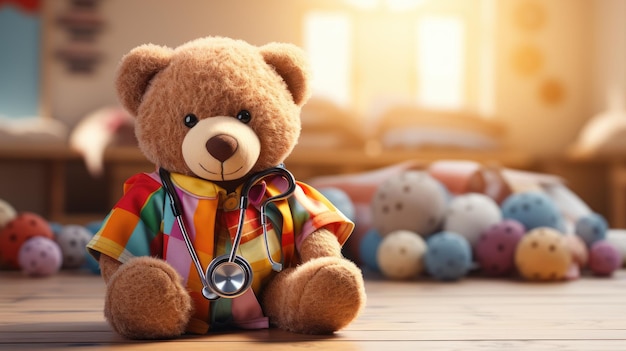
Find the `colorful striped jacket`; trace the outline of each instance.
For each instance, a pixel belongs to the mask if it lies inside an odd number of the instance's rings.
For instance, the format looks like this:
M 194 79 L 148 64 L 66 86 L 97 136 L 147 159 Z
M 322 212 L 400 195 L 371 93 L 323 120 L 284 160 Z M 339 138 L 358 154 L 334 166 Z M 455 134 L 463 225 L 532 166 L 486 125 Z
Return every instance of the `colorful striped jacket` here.
M 282 193 L 287 186 L 286 181 L 277 176 L 253 187 L 250 205 L 246 212 L 244 229 L 238 253 L 250 263 L 253 271 L 252 289 L 235 299 L 206 300 L 201 294 L 202 284 L 191 258 L 171 208 L 170 202 L 157 172 L 136 174 L 124 184 L 124 195 L 105 219 L 102 227 L 87 246 L 89 251 L 97 258 L 103 253 L 123 263 L 135 256 L 150 256 L 162 258 L 174 267 L 180 274 L 195 304 L 195 313 L 187 329 L 191 333 L 206 333 L 211 327 L 230 326 L 252 329 L 269 327 L 268 320 L 263 314 L 257 299 L 264 286 L 274 274 L 266 255 L 259 215 L 258 206 L 261 199 Z M 174 173 L 170 175 L 183 207 L 183 217 L 189 234 L 204 270 L 213 258 L 230 252 L 232 240 L 237 230 L 239 213 L 239 187 L 235 193 L 227 194 L 225 190 L 209 181 Z M 286 268 L 298 264 L 298 248 L 304 239 L 319 228 L 325 227 L 335 233 L 340 244 L 345 243 L 355 225 L 317 191 L 308 185 L 298 182 L 295 193 L 287 199 L 268 206 L 268 227 L 270 252 L 275 261 L 282 261 Z

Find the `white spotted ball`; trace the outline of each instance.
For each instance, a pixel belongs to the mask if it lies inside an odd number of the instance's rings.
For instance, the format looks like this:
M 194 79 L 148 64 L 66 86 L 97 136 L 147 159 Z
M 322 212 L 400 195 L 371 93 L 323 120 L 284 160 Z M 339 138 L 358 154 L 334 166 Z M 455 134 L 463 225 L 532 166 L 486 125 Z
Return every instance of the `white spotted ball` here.
M 58 244 L 62 251 L 63 261 L 62 267 L 69 269 L 79 268 L 86 263 L 87 256 L 86 246 L 91 239 L 92 236 L 88 229 L 79 225 L 66 225 L 61 229 L 56 238 Z
M 447 193 L 445 187 L 426 172 L 418 171 L 406 171 L 386 179 L 378 188 L 371 202 L 372 218 L 372 225 L 383 237 L 396 230 L 409 230 L 424 236 L 434 233 L 440 228 L 447 206 Z
M 492 226 L 502 221 L 502 216 L 501 211 L 497 203 L 493 199 L 486 195 L 478 193 L 467 193 L 456 197 L 452 199 L 448 207 L 444 221 L 444 231 L 454 232 L 463 236 L 467 239 L 471 246 L 475 247 L 479 239 L 483 232 Z

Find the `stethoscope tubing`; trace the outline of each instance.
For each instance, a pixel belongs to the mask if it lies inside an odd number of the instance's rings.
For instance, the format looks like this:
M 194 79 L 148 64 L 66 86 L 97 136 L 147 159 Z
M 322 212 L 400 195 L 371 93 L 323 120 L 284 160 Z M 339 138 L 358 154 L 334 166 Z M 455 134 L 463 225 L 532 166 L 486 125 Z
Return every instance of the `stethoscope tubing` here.
M 282 264 L 273 260 L 269 247 L 267 228 L 266 206 L 272 202 L 285 199 L 292 195 L 296 188 L 296 184 L 294 176 L 282 166 L 278 166 L 257 173 L 247 180 L 242 188 L 240 199 L 238 228 L 228 257 L 228 263 L 235 263 L 238 258 L 249 268 L 249 264 L 241 257 L 237 256 L 237 252 L 240 244 L 243 231 L 243 224 L 245 220 L 245 215 L 248 205 L 248 199 L 249 193 L 253 186 L 266 177 L 270 175 L 279 175 L 288 181 L 288 189 L 284 192 L 264 200 L 260 207 L 260 217 L 263 234 L 264 243 L 267 257 L 274 271 L 278 271 L 282 270 Z M 186 229 L 183 219 L 183 211 L 181 202 L 175 191 L 169 172 L 160 167 L 159 173 L 165 190 L 170 200 L 172 210 L 191 258 L 197 271 L 202 284 L 205 290 L 210 289 L 213 294 L 215 294 L 215 284 L 211 284 L 208 280 L 209 268 L 215 266 L 215 259 L 208 265 L 206 275 Z M 228 296 L 218 294 L 216 295 L 228 297 Z M 208 298 L 206 295 L 203 290 L 203 295 Z

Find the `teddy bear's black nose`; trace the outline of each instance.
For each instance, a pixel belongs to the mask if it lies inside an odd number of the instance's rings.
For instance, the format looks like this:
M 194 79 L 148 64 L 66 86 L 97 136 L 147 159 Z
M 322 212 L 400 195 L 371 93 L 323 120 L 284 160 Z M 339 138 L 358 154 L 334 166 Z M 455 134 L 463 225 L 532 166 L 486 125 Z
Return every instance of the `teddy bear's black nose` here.
M 213 157 L 221 162 L 223 162 L 230 158 L 236 151 L 238 147 L 238 144 L 236 139 L 228 135 L 222 134 L 211 137 L 206 143 L 206 149 Z

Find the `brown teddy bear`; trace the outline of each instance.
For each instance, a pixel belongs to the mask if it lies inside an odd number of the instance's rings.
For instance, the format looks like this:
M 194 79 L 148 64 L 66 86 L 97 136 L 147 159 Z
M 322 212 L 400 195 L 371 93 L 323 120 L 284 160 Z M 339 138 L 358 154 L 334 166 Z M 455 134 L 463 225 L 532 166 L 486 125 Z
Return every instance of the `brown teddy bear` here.
M 300 110 L 309 97 L 308 74 L 302 50 L 290 44 L 273 43 L 257 47 L 242 41 L 219 37 L 208 37 L 191 41 L 175 49 L 148 44 L 135 48 L 123 58 L 118 71 L 116 86 L 121 103 L 136 119 L 136 134 L 141 150 L 160 171 L 135 175 L 124 184 L 124 195 L 104 221 L 102 228 L 88 245 L 88 249 L 99 261 L 107 289 L 104 312 L 112 328 L 126 337 L 136 339 L 172 338 L 185 333 L 203 334 L 210 330 L 225 328 L 253 329 L 274 326 L 297 333 L 324 334 L 339 330 L 354 320 L 365 304 L 364 282 L 360 270 L 341 255 L 341 246 L 352 232 L 353 224 L 316 190 L 295 180 L 281 165 L 296 144 L 300 133 Z

